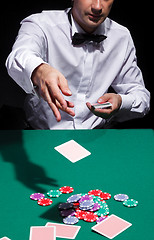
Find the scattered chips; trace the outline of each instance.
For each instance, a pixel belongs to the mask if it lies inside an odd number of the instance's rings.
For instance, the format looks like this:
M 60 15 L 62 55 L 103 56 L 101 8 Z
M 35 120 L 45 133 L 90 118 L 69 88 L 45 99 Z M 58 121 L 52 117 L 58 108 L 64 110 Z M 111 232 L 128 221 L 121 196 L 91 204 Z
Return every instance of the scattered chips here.
M 53 197 L 54 198 L 58 197 L 63 193 L 61 191 L 57 190 L 50 190 L 47 194 L 48 196 L 52 198 Z
M 65 210 L 61 210 L 60 213 L 62 217 L 66 217 L 73 214 L 74 216 L 75 210 L 73 209 L 67 209 Z
M 80 210 L 76 210 L 75 215 L 78 219 L 83 220 L 86 214 L 86 211 Z
M 30 198 L 33 200 L 37 201 L 45 197 L 45 195 L 41 193 L 34 193 L 30 195 Z
M 109 208 L 107 207 L 105 208 L 101 208 L 97 211 L 97 215 L 100 216 L 104 216 L 109 215 Z
M 77 223 L 78 223 L 79 219 L 77 217 L 73 216 L 69 216 L 65 218 L 64 217 L 63 221 L 66 225 L 67 224 L 73 225 Z
M 74 225 L 74 224 L 78 223 L 79 220 L 83 220 L 87 222 L 95 222 L 99 223 L 106 219 L 108 217 L 109 213 L 109 209 L 108 204 L 103 200 L 107 200 L 111 198 L 111 194 L 106 192 L 104 192 L 99 189 L 93 189 L 95 190 L 91 190 L 87 193 L 74 194 L 67 198 L 67 202 L 61 202 L 58 206 L 59 211 L 60 209 L 60 214 L 63 218 L 63 223 L 70 225 Z M 30 195 L 30 199 L 37 201 L 38 205 L 43 206 L 47 206 L 51 205 L 53 201 L 50 199 L 51 198 L 57 198 L 61 196 L 63 194 L 68 194 L 73 192 L 74 188 L 70 186 L 64 186 L 56 190 L 51 190 L 47 192 L 47 194 L 50 198 L 49 198 L 45 198 L 45 195 L 42 193 L 34 193 Z M 114 200 L 124 203 L 122 204 L 127 207 L 134 207 L 138 205 L 138 201 L 137 201 L 133 199 L 129 199 L 128 195 L 124 194 L 118 194 L 114 195 Z
M 124 194 L 116 194 L 115 196 L 114 194 L 114 199 L 117 201 L 123 202 L 124 201 L 128 199 L 129 199 L 128 195 Z
M 98 219 L 98 215 L 96 213 L 90 212 L 86 212 L 85 216 L 84 216 L 83 220 L 87 222 L 94 222 Z
M 74 204 L 73 206 L 73 203 L 71 203 L 65 202 L 67 203 L 63 202 L 65 203 L 60 203 L 58 207 L 60 210 L 64 210 L 68 209 L 73 208 Z
M 70 196 L 67 200 L 67 202 L 71 203 L 75 203 L 79 201 L 81 198 L 81 194 L 78 194 Z
M 138 201 L 137 201 L 133 199 L 128 199 L 124 201 L 123 204 L 124 206 L 129 207 L 136 207 L 138 205 Z
M 73 187 L 68 186 L 64 186 L 60 188 L 59 191 L 60 191 L 65 194 L 66 194 L 70 193 L 74 191 Z
M 86 201 L 82 201 L 79 206 L 80 209 L 83 210 L 89 210 L 93 208 L 94 204 L 95 203 L 91 200 L 84 200 Z
M 51 199 L 47 198 L 43 198 L 39 200 L 38 201 L 38 205 L 43 206 L 47 206 L 51 205 L 53 201 Z
M 88 193 L 89 195 L 100 196 L 102 192 L 101 190 L 97 189 L 93 190 L 90 190 Z
M 107 200 L 111 198 L 111 194 L 110 194 L 106 192 L 102 192 L 100 195 L 100 196 L 103 200 Z
M 99 223 L 106 219 L 108 216 L 103 216 L 99 217 L 96 221 L 98 223 Z

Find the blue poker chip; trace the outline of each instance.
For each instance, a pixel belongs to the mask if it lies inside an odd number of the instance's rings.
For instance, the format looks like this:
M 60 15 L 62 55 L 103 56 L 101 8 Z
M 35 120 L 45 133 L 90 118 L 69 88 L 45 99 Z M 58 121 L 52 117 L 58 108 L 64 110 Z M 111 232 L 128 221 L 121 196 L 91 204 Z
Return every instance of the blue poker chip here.
M 89 210 L 93 208 L 94 204 L 95 203 L 91 200 L 86 200 L 82 202 L 81 202 L 79 206 L 80 209 L 83 210 Z
M 78 223 L 79 219 L 77 217 L 73 216 L 69 216 L 63 219 L 63 221 L 64 224 L 74 225 L 74 224 Z
M 130 198 L 129 197 L 129 196 L 125 194 L 116 194 L 115 196 L 114 194 L 114 199 L 117 201 L 123 202 L 124 201 Z
M 67 202 L 72 203 L 78 202 L 80 200 L 81 196 L 81 194 L 78 194 L 70 196 L 67 200 Z

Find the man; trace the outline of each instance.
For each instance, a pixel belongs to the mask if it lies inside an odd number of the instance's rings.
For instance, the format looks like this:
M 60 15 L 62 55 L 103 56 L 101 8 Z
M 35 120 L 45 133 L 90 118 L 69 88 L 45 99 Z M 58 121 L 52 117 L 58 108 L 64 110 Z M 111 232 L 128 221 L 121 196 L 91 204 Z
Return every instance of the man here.
M 126 28 L 116 23 L 108 18 L 114 0 L 74 0 L 72 9 L 68 9 L 64 11 L 43 11 L 42 13 L 33 15 L 23 20 L 22 25 L 12 51 L 7 60 L 7 67 L 10 75 L 28 94 L 25 105 L 26 112 L 28 121 L 34 129 L 88 129 L 107 127 L 115 121 L 123 121 L 144 116 L 149 110 L 150 94 L 144 85 L 142 74 L 136 63 L 135 48 L 129 32 Z M 91 104 L 96 102 L 101 103 L 110 102 L 112 107 L 104 109 L 94 109 Z M 114 89 L 116 93 L 107 93 L 110 86 Z

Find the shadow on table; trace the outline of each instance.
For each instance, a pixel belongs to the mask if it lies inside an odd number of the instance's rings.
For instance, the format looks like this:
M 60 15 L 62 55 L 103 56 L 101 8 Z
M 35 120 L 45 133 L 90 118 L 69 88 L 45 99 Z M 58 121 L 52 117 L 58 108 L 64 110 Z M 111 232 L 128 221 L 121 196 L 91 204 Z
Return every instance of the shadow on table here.
M 58 209 L 58 207 L 59 203 L 56 203 L 58 204 L 52 206 L 51 204 L 51 206 L 48 210 L 41 215 L 39 216 L 42 218 L 50 222 L 50 221 L 60 223 L 62 223 L 62 219 L 63 219 L 60 215 L 60 213 Z
M 46 174 L 45 170 L 41 167 L 29 161 L 29 159 L 23 145 L 22 132 L 23 131 L 1 131 L 0 134 L 0 151 L 2 158 L 5 162 L 9 162 L 13 164 L 16 175 L 16 179 L 26 186 L 27 187 L 31 189 L 35 192 L 44 192 L 47 190 L 39 186 L 39 184 L 44 184 L 52 186 L 58 186 L 55 179 L 51 178 L 49 178 Z

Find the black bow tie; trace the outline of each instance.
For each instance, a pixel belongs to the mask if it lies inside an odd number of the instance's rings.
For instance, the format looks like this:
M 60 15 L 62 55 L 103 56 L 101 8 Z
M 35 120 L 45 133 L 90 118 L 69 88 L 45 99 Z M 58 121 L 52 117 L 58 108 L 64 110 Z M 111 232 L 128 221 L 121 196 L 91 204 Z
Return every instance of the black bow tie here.
M 72 39 L 72 44 L 75 45 L 79 45 L 85 42 L 86 41 L 91 41 L 99 43 L 107 38 L 106 36 L 102 35 L 87 34 L 81 33 L 75 33 Z

